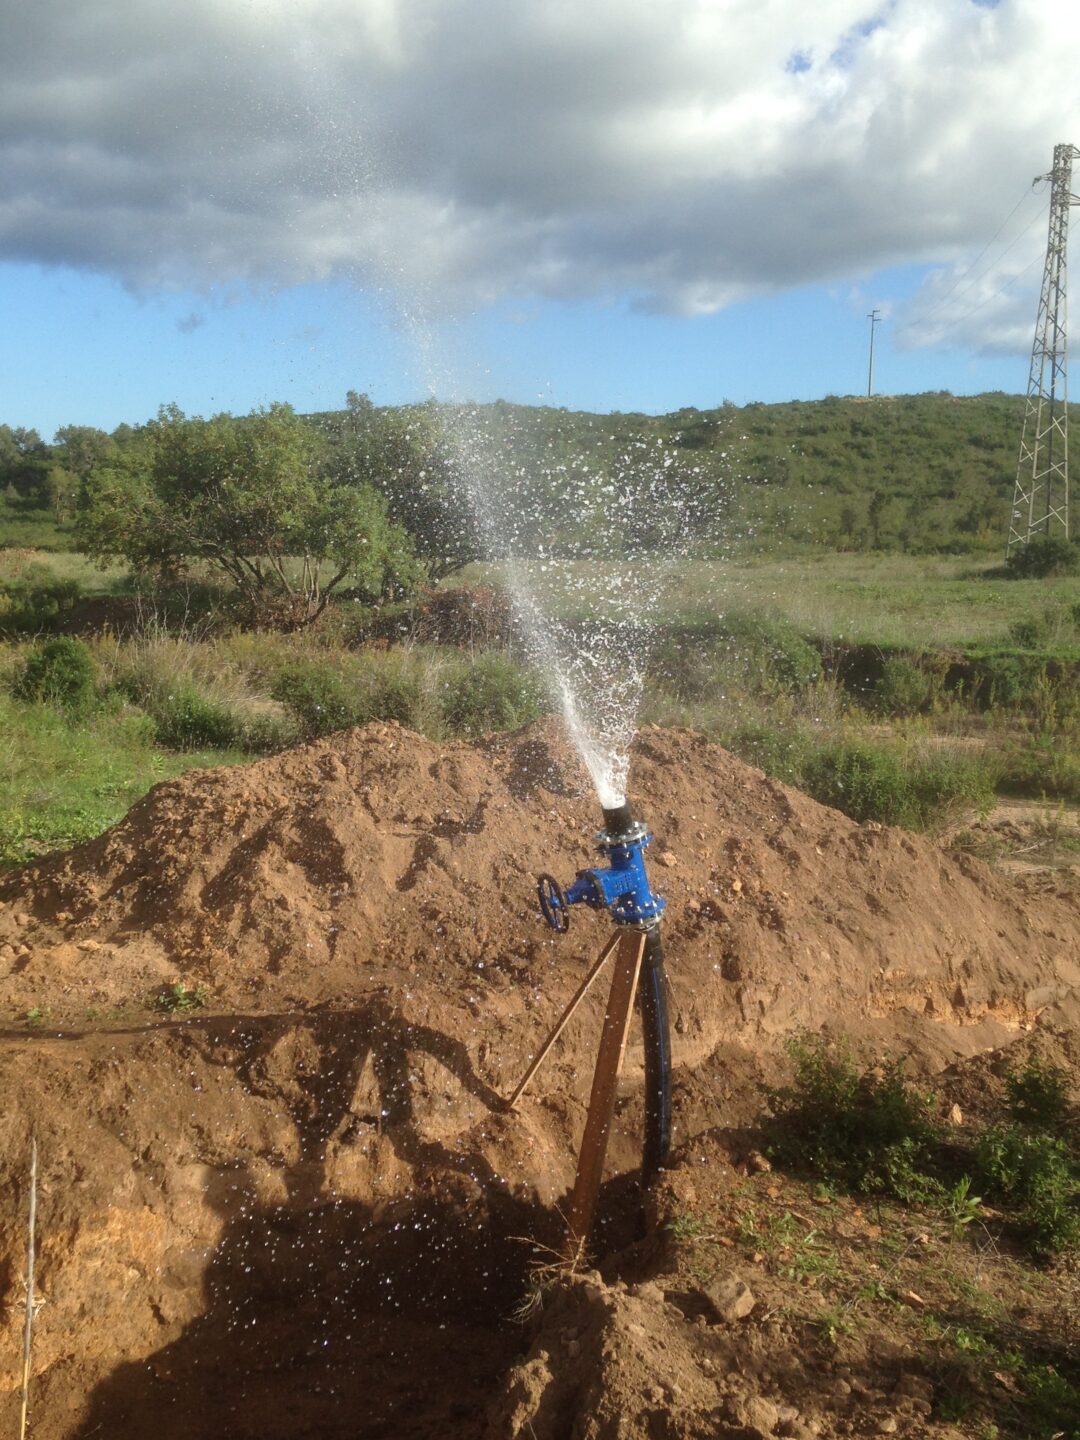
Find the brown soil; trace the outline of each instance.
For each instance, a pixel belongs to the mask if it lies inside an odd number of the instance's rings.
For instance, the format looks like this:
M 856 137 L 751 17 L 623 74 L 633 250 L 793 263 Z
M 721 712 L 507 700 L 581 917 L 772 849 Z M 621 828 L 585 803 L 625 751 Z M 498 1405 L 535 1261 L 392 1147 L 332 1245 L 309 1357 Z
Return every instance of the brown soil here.
M 39 1276 L 45 1297 L 34 1344 L 33 1435 L 66 1436 L 604 1436 L 797 1434 L 792 1416 L 745 1408 L 766 1382 L 749 1378 L 743 1395 L 716 1381 L 763 1344 L 755 1321 L 702 1369 L 695 1315 L 668 1316 L 664 1294 L 630 1295 L 595 1280 L 569 1287 L 576 1350 L 545 1347 L 546 1316 L 524 1370 L 511 1364 L 532 1339 L 505 1319 L 523 1289 L 528 1237 L 559 1244 L 558 1208 L 572 1180 L 604 996 L 590 995 L 517 1113 L 501 1106 L 606 937 L 601 917 L 582 915 L 567 938 L 550 936 L 537 919 L 532 875 L 543 868 L 568 879 L 591 859 L 596 804 L 551 726 L 472 744 L 435 744 L 394 726 L 372 725 L 239 769 L 197 773 L 159 786 L 106 836 L 0 879 L 0 1069 L 9 1103 L 0 1119 L 0 1426 L 11 1428 L 17 1405 L 28 1140 L 37 1134 L 42 1160 Z M 1075 1020 L 1080 928 L 1074 890 L 1046 880 L 1026 891 L 980 862 L 896 830 L 852 823 L 689 733 L 649 731 L 638 738 L 632 791 L 654 830 L 653 877 L 670 902 L 665 924 L 676 1048 L 676 1155 L 667 1185 L 702 1171 L 718 1186 L 733 1160 L 709 1135 L 754 1122 L 762 1080 L 779 1072 L 782 1039 L 799 1026 L 847 1031 L 865 1051 L 902 1053 L 927 1074 Z M 635 1245 L 624 1265 L 655 1266 L 632 1177 L 639 1143 L 641 1054 L 631 1045 L 612 1145 L 597 1250 Z M 179 981 L 208 988 L 207 1008 L 172 1016 L 145 1008 Z M 645 1396 L 611 1418 L 624 1341 Z

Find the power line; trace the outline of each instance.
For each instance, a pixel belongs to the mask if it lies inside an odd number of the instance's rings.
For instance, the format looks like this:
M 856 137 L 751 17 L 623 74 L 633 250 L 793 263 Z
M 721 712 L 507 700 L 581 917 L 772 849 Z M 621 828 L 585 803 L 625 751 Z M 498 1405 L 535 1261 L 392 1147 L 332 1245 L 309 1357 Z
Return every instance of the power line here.
M 1033 192 L 1030 188 L 1016 204 L 977 257 L 954 281 L 947 292 L 937 300 L 929 312 L 915 317 L 898 327 L 896 333 L 924 326 L 944 307 L 949 300 L 958 294 L 962 295 L 973 285 L 993 272 L 1020 241 L 1024 239 L 1041 219 L 1043 211 L 1041 207 L 1026 226 L 981 274 L 974 274 L 975 269 L 1025 200 L 1031 197 Z M 958 289 L 965 279 L 968 283 Z

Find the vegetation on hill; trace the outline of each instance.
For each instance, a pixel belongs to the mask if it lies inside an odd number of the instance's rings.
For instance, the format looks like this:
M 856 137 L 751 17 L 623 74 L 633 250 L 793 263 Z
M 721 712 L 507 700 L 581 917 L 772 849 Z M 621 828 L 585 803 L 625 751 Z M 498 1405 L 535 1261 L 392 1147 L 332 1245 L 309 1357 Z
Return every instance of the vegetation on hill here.
M 515 544 L 526 554 L 538 544 L 563 557 L 641 553 L 669 543 L 672 519 L 687 531 L 688 548 L 700 556 L 757 550 L 825 550 L 996 554 L 1002 549 L 1025 399 L 1000 393 L 961 398 L 945 393 L 866 399 L 853 397 L 676 411 L 670 415 L 597 414 L 508 404 L 378 406 L 352 391 L 343 410 L 304 417 L 318 459 L 313 473 L 342 493 L 355 486 L 382 494 L 391 520 L 406 528 L 431 580 L 438 581 L 479 555 L 477 534 L 461 492 L 485 468 L 496 472 L 502 492 L 514 494 Z M 116 471 L 144 452 L 164 419 L 120 427 L 110 435 L 87 426 L 64 426 L 49 445 L 33 431 L 0 425 L 0 543 L 72 548 L 74 518 L 95 474 Z M 252 429 L 257 419 L 220 416 L 209 422 L 220 435 Z M 611 507 L 605 487 L 614 474 L 637 503 Z

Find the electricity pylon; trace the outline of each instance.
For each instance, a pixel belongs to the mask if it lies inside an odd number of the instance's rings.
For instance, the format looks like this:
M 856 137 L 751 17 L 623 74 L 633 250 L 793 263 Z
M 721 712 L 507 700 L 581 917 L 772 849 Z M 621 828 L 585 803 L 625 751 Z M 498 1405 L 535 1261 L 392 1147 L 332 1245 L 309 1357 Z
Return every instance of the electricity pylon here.
M 1049 180 L 1051 185 L 1048 242 L 1030 366 L 1027 397 L 1006 552 L 1007 557 L 1038 535 L 1069 535 L 1068 482 L 1067 325 L 1067 242 L 1069 206 L 1080 202 L 1072 192 L 1072 163 L 1080 151 L 1070 144 L 1058 144 L 1054 150 L 1052 171 L 1033 182 Z

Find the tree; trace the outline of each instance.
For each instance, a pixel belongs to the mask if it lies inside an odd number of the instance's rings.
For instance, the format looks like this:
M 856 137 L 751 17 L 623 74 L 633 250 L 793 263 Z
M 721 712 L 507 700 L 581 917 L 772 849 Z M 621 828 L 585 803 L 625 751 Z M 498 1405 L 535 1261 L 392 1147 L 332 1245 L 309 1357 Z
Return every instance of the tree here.
M 328 470 L 340 485 L 371 484 L 385 497 L 390 517 L 409 532 L 431 580 L 439 581 L 480 556 L 481 549 L 464 489 L 447 454 L 436 405 L 431 403 L 379 410 L 366 395 L 349 390 L 345 415 L 336 418 L 328 434 Z
M 347 592 L 371 604 L 404 592 L 416 585 L 421 573 L 406 533 L 390 519 L 384 499 L 368 485 L 336 483 L 321 472 L 322 445 L 316 432 L 284 404 L 243 417 L 220 414 L 208 420 L 187 417 L 175 406 L 167 407 L 108 463 L 94 470 L 84 484 L 77 528 L 85 549 L 95 557 L 122 557 L 138 570 L 173 576 L 199 560 L 222 572 L 254 607 L 283 596 L 302 621 L 320 615 L 331 594 Z

